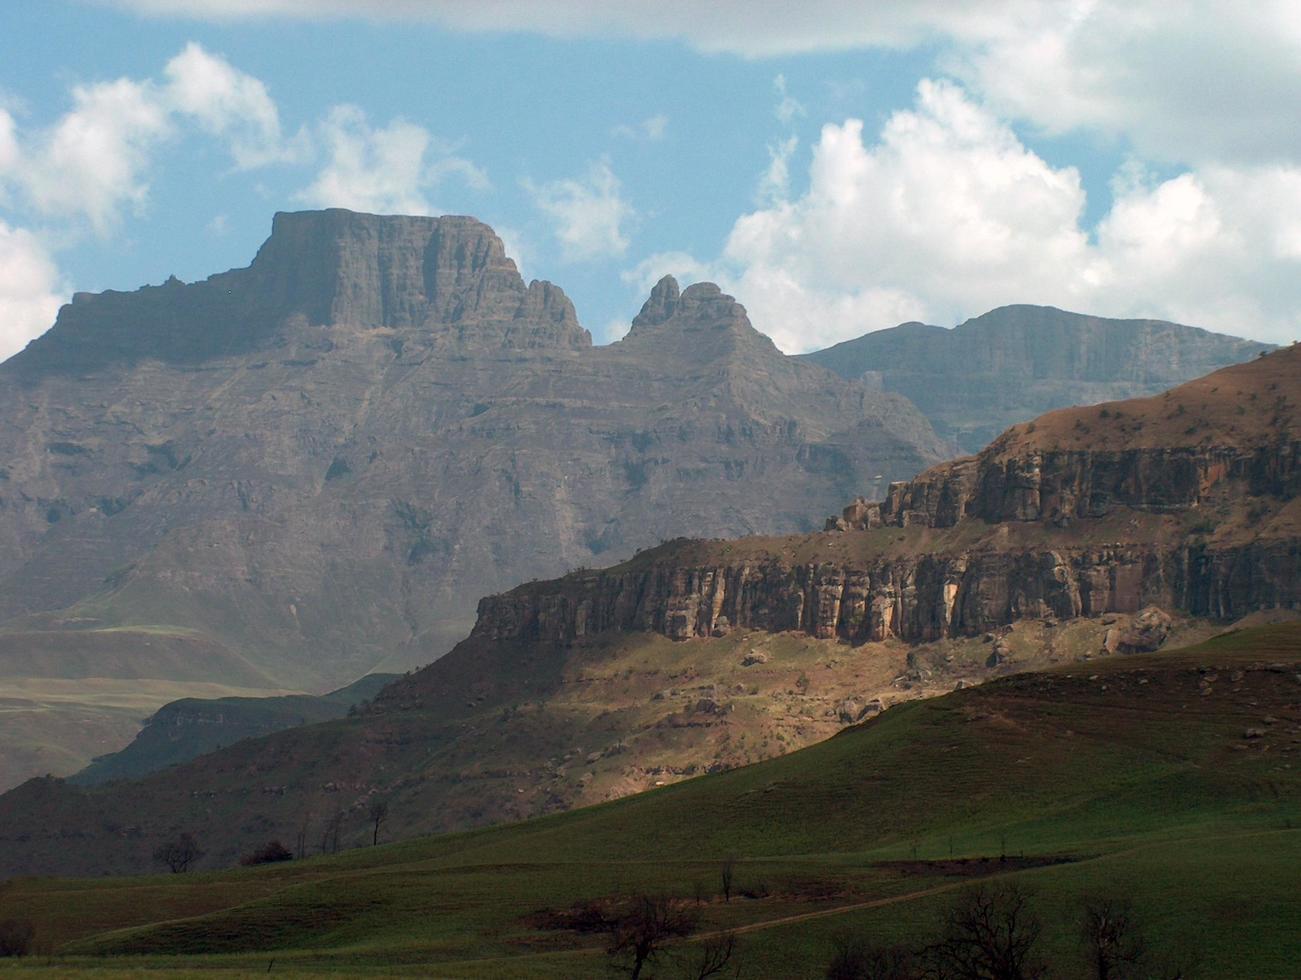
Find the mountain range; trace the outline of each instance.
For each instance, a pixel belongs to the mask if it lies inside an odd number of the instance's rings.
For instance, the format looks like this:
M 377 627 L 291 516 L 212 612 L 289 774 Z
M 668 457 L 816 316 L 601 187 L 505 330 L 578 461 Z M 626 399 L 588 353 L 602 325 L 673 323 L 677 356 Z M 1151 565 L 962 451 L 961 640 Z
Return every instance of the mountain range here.
M 1293 345 L 1149 398 L 1060 410 L 1010 429 L 977 456 L 944 463 L 890 487 L 883 501 L 856 500 L 821 533 L 669 542 L 609 568 L 524 585 L 481 601 L 475 630 L 447 656 L 385 688 L 356 716 L 249 740 L 138 780 L 82 789 L 54 779 L 34 779 L 0 798 L 0 871 L 84 873 L 143 870 L 157 841 L 184 828 L 202 837 L 215 864 L 229 863 L 268 838 L 308 837 L 332 826 L 350 840 L 362 832 L 370 800 L 389 803 L 392 831 L 401 836 L 501 822 L 603 800 L 785 753 L 901 702 L 1021 670 L 1158 648 L 1174 636 L 1197 640 L 1237 621 L 1291 615 L 1301 602 L 1301 348 Z

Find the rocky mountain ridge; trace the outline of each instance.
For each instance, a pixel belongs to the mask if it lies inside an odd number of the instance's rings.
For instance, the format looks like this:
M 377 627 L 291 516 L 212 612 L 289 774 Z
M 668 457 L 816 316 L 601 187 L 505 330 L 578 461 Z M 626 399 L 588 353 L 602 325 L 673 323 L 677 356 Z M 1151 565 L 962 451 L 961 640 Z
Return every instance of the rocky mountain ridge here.
M 1273 348 L 1269 345 L 1159 320 L 1102 318 L 1041 306 L 1023 304 L 1000 307 L 949 329 L 911 321 L 802 356 L 848 378 L 861 379 L 907 396 L 925 413 L 941 436 L 955 440 L 964 452 L 977 452 L 1006 428 L 1062 406 L 1090 404 L 1147 396 Z

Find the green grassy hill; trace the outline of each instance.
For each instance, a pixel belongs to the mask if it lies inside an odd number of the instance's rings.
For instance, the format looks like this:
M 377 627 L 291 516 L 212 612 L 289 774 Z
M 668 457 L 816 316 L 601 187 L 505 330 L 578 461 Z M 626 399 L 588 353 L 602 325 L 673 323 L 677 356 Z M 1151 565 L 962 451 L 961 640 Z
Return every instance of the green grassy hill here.
M 1084 895 L 1115 894 L 1136 902 L 1154 951 L 1196 957 L 1204 976 L 1296 977 L 1301 959 L 1301 892 L 1295 886 L 1301 855 L 1301 626 L 1243 630 L 1185 649 L 1081 664 L 1009 677 L 933 699 L 900 704 L 869 722 L 800 752 L 601 805 L 510 826 L 370 848 L 267 868 L 165 877 L 85 881 L 15 880 L 0 890 L 0 918 L 30 918 L 49 961 L 28 961 L 34 971 L 179 969 L 296 975 L 409 971 L 451 977 L 566 977 L 598 975 L 606 968 L 601 937 L 556 927 L 573 904 L 651 891 L 699 902 L 703 932 L 738 928 L 740 976 L 820 977 L 835 937 L 847 931 L 910 941 L 929 933 L 953 893 L 975 878 L 1013 879 L 1033 890 L 1055 976 L 1080 976 L 1076 916 Z M 738 896 L 719 898 L 720 867 L 736 855 Z M 673 952 L 684 959 L 695 949 L 689 940 Z M 680 975 L 668 960 L 656 976 Z

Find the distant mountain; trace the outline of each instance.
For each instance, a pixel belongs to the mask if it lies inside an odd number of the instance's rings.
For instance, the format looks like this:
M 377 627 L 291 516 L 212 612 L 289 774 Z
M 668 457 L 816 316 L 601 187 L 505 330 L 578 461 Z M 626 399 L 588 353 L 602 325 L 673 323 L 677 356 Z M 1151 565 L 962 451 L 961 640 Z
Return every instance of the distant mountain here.
M 370 799 L 390 801 L 394 837 L 469 827 L 562 810 L 788 752 L 905 699 L 966 686 L 993 675 L 1160 647 L 1172 638 L 1197 639 L 1242 619 L 1293 618 L 1301 607 L 1301 346 L 1293 345 L 1148 398 L 1056 411 L 1009 430 L 977 456 L 939 464 L 875 500 L 857 500 L 819 534 L 667 542 L 614 566 L 521 585 L 481 601 L 475 630 L 448 655 L 389 686 L 357 716 L 249 740 L 138 781 L 85 789 L 37 778 L 0 797 L 0 874 L 144 871 L 156 842 L 185 828 L 203 839 L 212 865 L 230 863 L 264 840 L 340 826 L 346 841 L 362 839 Z M 652 314 L 637 331 L 662 329 Z
M 847 378 L 862 379 L 908 397 L 925 413 L 941 436 L 952 439 L 966 452 L 977 452 L 1004 429 L 1053 409 L 1150 395 L 1273 348 L 1269 345 L 1157 320 L 1125 320 L 1088 316 L 1040 306 L 1016 305 L 1001 307 L 950 329 L 913 322 L 869 334 L 802 357 Z
M 188 658 L 205 680 L 324 690 L 380 667 L 406 668 L 440 655 L 470 628 L 476 597 L 533 578 L 620 557 L 679 534 L 731 535 L 812 530 L 824 513 L 875 477 L 903 479 L 947 455 L 947 447 L 911 403 L 786 356 L 750 325 L 743 307 L 711 285 L 661 282 L 627 339 L 595 349 L 561 289 L 546 282 L 524 283 L 493 230 L 469 217 L 385 217 L 334 210 L 279 215 L 252 265 L 191 284 L 172 281 L 130 293 L 77 294 L 48 333 L 0 367 L 0 623 L 6 646 L 75 644 L 91 658 L 105 642 L 121 660 L 122 626 L 166 632 L 171 638 L 164 673 Z
M 120 751 L 99 757 L 69 781 L 81 785 L 94 785 L 115 780 L 135 778 L 178 764 L 242 740 L 298 726 L 341 718 L 362 702 L 372 699 L 383 687 L 402 676 L 394 674 L 370 674 L 344 688 L 322 695 L 289 695 L 274 697 L 185 698 L 166 704 L 150 717 L 131 743 Z

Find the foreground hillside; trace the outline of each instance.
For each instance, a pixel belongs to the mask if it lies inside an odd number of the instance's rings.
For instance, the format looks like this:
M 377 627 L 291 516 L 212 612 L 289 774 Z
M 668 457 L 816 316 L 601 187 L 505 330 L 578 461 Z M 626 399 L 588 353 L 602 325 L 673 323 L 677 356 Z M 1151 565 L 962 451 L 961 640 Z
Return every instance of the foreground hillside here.
M 1058 977 L 1082 976 L 1077 919 L 1085 897 L 1103 895 L 1133 900 L 1153 954 L 1168 962 L 1196 962 L 1202 976 L 1293 977 L 1301 955 L 1295 869 L 1301 858 L 1301 626 L 1276 626 L 1233 632 L 1197 646 L 1027 673 L 892 709 L 819 745 L 756 765 L 695 779 L 617 802 L 492 830 L 404 843 L 262 869 L 141 879 L 12 882 L 0 895 L 0 917 L 26 916 L 54 970 L 226 969 L 290 974 L 420 972 L 461 977 L 572 977 L 604 971 L 606 942 L 571 913 L 583 903 L 613 909 L 621 896 L 649 893 L 676 896 L 701 915 L 699 935 L 735 928 L 740 976 L 822 977 L 836 937 L 859 933 L 879 942 L 914 941 L 930 932 L 955 893 L 975 880 L 1018 883 L 1030 891 L 1045 929 L 1040 949 Z M 722 899 L 721 868 L 736 858 L 732 901 Z M 687 939 L 673 951 L 684 966 L 700 950 L 700 941 Z
M 518 819 L 604 800 L 797 749 L 899 700 L 943 692 L 996 674 L 1160 647 L 1169 637 L 1195 639 L 1217 622 L 1301 607 L 1301 551 L 1298 547 L 1301 348 L 1293 347 L 1220 372 L 1155 399 L 1057 413 L 1010 432 L 979 457 L 943 464 L 874 503 L 859 501 L 823 533 L 781 538 L 670 542 L 617 566 L 524 585 L 481 602 L 476 630 L 450 654 L 388 688 L 359 716 L 242 743 L 138 782 L 81 790 L 56 780 L 35 780 L 0 798 L 0 869 L 9 874 L 146 871 L 156 845 L 183 831 L 203 839 L 210 864 L 230 864 L 270 839 L 362 839 L 374 800 L 390 805 L 389 833 L 405 836 Z M 1119 428 L 1140 433 L 1127 449 Z
M 964 452 L 977 452 L 1006 428 L 1062 406 L 1085 405 L 1150 395 L 1232 363 L 1246 361 L 1272 346 L 1162 321 L 1107 319 L 1038 306 L 1014 305 L 993 310 L 950 329 L 913 322 L 882 330 L 802 356 L 847 378 L 863 378 L 910 398 L 927 416 L 941 436 L 955 440 Z

